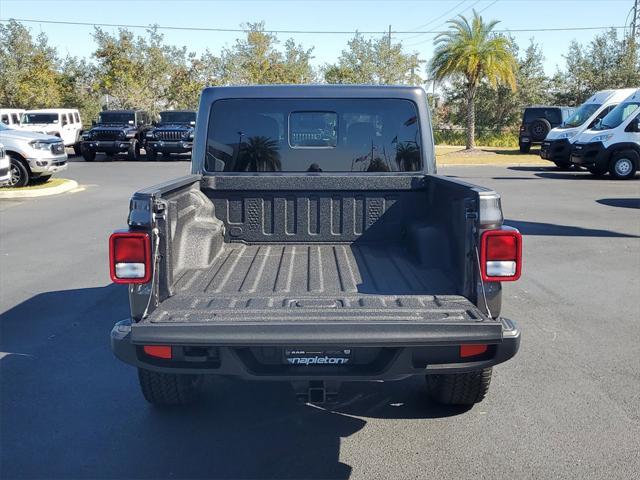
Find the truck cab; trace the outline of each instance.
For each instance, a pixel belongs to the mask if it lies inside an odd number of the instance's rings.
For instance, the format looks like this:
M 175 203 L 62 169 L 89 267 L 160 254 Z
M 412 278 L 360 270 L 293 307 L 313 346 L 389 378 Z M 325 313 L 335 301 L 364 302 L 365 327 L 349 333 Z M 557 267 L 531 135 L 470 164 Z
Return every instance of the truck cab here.
M 196 112 L 187 110 L 160 111 L 160 120 L 154 123 L 154 128 L 150 130 L 146 134 L 146 152 L 148 160 L 156 160 L 158 154 L 168 157 L 172 154 L 181 154 L 190 153 L 192 149 L 196 119 Z
M 608 172 L 615 179 L 632 179 L 640 166 L 640 89 L 636 89 L 634 93 L 612 110 L 599 122 L 592 128 L 585 131 L 578 136 L 573 146 L 570 159 L 574 165 L 587 168 L 589 172 L 595 175 L 604 175 Z
M 575 111 L 563 124 L 552 129 L 541 144 L 540 157 L 554 163 L 559 169 L 566 169 L 573 166 L 570 160 L 571 148 L 580 133 L 597 125 L 609 112 L 633 93 L 635 89 L 628 88 L 613 90 L 603 90 L 594 94 Z
M 25 130 L 36 132 L 59 137 L 63 142 L 66 147 L 73 147 L 77 151 L 83 127 L 79 111 L 76 109 L 42 109 L 40 110 L 27 110 L 22 114 L 21 121 L 21 128 Z
M 502 283 L 518 280 L 522 271 L 522 237 L 516 229 L 504 225 L 500 197 L 496 192 L 437 174 L 431 122 L 425 90 L 417 87 L 289 85 L 206 88 L 201 95 L 189 175 L 138 191 L 131 197 L 127 228 L 114 233 L 109 240 L 111 281 L 128 286 L 130 317 L 114 325 L 110 342 L 117 358 L 137 368 L 140 387 L 145 398 L 154 405 L 184 404 L 196 398 L 204 375 L 222 375 L 254 380 L 291 382 L 295 395 L 303 401 L 322 402 L 335 398 L 342 382 L 399 380 L 411 376 L 424 376 L 429 397 L 445 404 L 471 405 L 482 400 L 488 391 L 492 367 L 513 358 L 519 348 L 520 332 L 515 322 L 500 315 Z
M 83 133 L 81 148 L 82 155 L 86 161 L 94 161 L 97 153 L 104 153 L 110 156 L 120 153 L 127 153 L 129 160 L 141 160 L 141 150 L 144 146 L 146 132 L 152 128 L 150 114 L 142 110 L 108 110 L 100 113 L 97 121 L 93 122 L 91 129 Z

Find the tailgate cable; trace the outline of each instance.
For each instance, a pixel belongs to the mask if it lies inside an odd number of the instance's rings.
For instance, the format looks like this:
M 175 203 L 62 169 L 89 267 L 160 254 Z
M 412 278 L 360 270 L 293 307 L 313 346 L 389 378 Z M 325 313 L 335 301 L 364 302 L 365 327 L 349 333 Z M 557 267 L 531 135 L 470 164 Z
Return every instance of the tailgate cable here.
M 485 287 L 482 277 L 482 272 L 478 249 L 476 244 L 475 251 L 477 263 L 480 282 L 481 285 L 482 295 L 487 313 L 490 318 L 494 318 L 490 310 L 487 299 Z
M 144 311 L 142 315 L 142 319 L 145 319 L 148 315 L 151 302 L 154 296 L 154 289 L 156 285 L 157 281 L 157 274 L 160 257 L 159 250 L 159 241 L 160 239 L 158 227 L 154 227 L 151 232 L 154 238 L 154 245 L 153 249 L 154 253 L 153 264 L 153 269 L 150 290 L 149 298 L 146 306 Z M 157 307 L 157 300 L 156 305 Z

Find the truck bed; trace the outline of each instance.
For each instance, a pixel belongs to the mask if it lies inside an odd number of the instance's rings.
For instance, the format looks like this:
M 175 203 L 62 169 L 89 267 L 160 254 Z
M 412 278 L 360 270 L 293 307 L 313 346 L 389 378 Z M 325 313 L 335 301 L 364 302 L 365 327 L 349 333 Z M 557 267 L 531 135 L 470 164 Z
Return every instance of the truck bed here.
M 323 342 L 327 341 L 327 332 L 335 336 L 335 341 L 344 342 L 353 334 L 349 344 L 354 345 L 366 339 L 367 344 L 388 343 L 391 330 L 398 336 L 397 324 L 405 324 L 403 343 L 421 342 L 419 332 L 430 328 L 431 341 L 445 341 L 449 334 L 467 332 L 470 341 L 477 341 L 479 333 L 484 341 L 499 341 L 501 332 L 500 323 L 490 320 L 475 306 L 463 296 L 445 294 L 452 291 L 452 284 L 441 270 L 424 268 L 412 259 L 409 252 L 401 245 L 342 244 L 338 245 L 298 244 L 274 244 L 248 245 L 240 243 L 227 243 L 208 269 L 184 271 L 176 283 L 176 294 L 161 303 L 148 318 L 134 326 L 134 340 L 143 343 L 150 340 L 159 341 L 163 333 L 175 339 L 176 334 L 182 335 L 184 343 L 205 343 L 214 341 L 218 344 L 259 341 L 263 345 L 305 339 L 306 344 L 313 344 L 313 328 L 322 331 Z M 433 324 L 441 326 L 443 337 L 433 336 Z M 269 329 L 259 334 L 260 325 L 267 325 Z M 242 326 L 247 327 L 247 336 L 242 334 Z M 186 323 L 195 328 L 180 329 Z M 327 322 L 333 324 L 333 329 L 326 329 Z

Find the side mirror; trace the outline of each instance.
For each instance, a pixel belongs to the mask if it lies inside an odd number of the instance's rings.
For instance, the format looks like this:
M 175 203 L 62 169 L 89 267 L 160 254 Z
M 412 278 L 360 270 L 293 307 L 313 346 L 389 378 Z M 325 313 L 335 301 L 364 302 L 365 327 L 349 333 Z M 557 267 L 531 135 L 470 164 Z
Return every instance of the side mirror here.
M 634 133 L 640 133 L 640 117 L 637 117 L 632 123 L 633 127 L 632 128 Z
M 154 121 L 151 122 L 152 126 L 156 127 L 158 124 L 158 122 L 154 120 Z
M 96 126 L 96 121 L 94 120 L 92 120 L 91 123 L 92 126 Z
M 140 120 L 137 122 L 137 126 L 143 126 L 144 124 L 144 122 Z

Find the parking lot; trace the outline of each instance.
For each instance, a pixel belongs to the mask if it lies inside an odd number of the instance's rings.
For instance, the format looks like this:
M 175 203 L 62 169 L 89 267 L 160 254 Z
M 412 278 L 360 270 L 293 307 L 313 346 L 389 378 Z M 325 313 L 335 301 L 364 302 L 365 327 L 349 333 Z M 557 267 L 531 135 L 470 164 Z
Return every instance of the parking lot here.
M 128 316 L 127 288 L 109 283 L 107 241 L 110 231 L 126 226 L 129 196 L 137 189 L 189 173 L 188 161 L 133 162 L 123 161 L 87 163 L 72 158 L 65 175 L 81 185 L 72 193 L 35 199 L 0 200 L 0 375 L 1 478 L 511 478 L 634 478 L 640 470 L 640 344 L 638 340 L 640 313 L 640 178 L 625 182 L 543 167 L 513 166 L 445 167 L 439 172 L 500 191 L 507 224 L 519 228 L 525 237 L 524 275 L 518 283 L 505 285 L 503 314 L 518 321 L 523 333 L 521 350 L 513 360 L 497 367 L 487 400 L 471 409 L 445 408 L 428 402 L 421 390 L 423 379 L 343 387 L 339 403 L 324 408 L 296 403 L 288 384 L 251 383 L 222 378 L 209 380 L 204 399 L 192 408 L 164 411 L 151 408 L 140 395 L 135 370 L 115 359 L 109 348 L 109 331 L 115 322 Z

